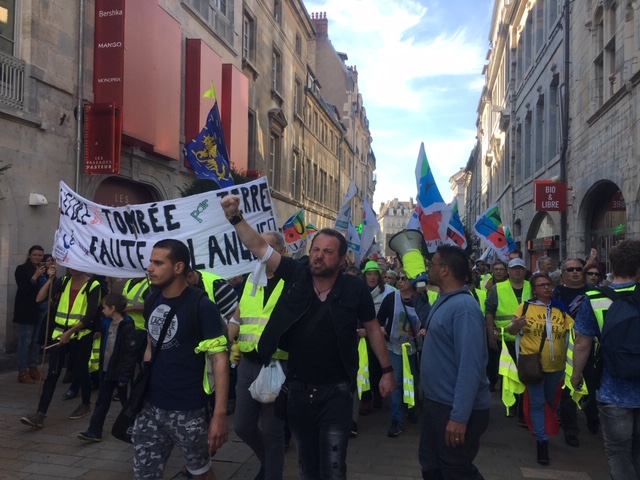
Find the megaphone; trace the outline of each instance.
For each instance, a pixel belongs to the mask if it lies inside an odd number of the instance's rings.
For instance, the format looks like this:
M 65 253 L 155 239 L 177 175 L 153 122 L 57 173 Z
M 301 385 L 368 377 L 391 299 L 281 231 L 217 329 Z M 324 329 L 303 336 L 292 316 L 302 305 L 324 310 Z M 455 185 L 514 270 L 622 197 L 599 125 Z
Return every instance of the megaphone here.
M 424 260 L 421 251 L 423 236 L 420 231 L 412 229 L 408 229 L 394 235 L 389 241 L 389 247 L 401 258 L 405 271 L 417 290 L 421 291 L 427 288 L 428 280 Z

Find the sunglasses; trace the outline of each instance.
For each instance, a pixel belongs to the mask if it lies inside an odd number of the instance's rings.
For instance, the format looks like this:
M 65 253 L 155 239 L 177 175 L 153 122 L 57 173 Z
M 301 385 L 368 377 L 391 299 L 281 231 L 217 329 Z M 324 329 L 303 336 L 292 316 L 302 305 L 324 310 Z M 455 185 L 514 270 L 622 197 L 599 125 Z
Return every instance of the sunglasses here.
M 586 275 L 593 276 L 600 276 L 599 272 L 595 271 L 589 271 L 585 273 Z
M 540 284 L 536 285 L 536 288 L 552 288 L 552 284 L 550 283 L 542 283 L 544 284 Z
M 399 281 L 404 281 L 408 280 L 408 277 L 404 276 L 398 276 L 397 279 Z
M 571 273 L 576 272 L 582 272 L 583 270 L 583 268 L 581 267 L 568 267 L 564 269 L 566 270 L 566 271 Z

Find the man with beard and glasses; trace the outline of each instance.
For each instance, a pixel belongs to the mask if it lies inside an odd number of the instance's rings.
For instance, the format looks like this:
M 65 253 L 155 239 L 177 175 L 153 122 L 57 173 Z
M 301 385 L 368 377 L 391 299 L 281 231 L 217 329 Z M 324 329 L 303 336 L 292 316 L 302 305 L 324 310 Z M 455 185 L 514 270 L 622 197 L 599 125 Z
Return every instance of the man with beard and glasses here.
M 300 476 L 304 479 L 346 480 L 346 462 L 347 446 L 352 424 L 352 396 L 355 389 L 358 364 L 358 345 L 357 324 L 361 322 L 371 343 L 372 348 L 382 367 L 383 374 L 380 383 L 380 393 L 385 398 L 396 388 L 393 371 L 369 290 L 362 279 L 341 273 L 346 261 L 347 244 L 343 235 L 332 229 L 322 229 L 315 234 L 311 243 L 308 265 L 282 255 L 274 250 L 261 235 L 244 220 L 240 208 L 240 196 L 229 195 L 220 200 L 226 216 L 242 242 L 276 277 L 284 280 L 283 292 L 261 336 L 257 349 L 263 364 L 267 365 L 278 347 L 289 352 L 288 372 L 286 382 L 287 410 L 291 431 L 296 443 Z

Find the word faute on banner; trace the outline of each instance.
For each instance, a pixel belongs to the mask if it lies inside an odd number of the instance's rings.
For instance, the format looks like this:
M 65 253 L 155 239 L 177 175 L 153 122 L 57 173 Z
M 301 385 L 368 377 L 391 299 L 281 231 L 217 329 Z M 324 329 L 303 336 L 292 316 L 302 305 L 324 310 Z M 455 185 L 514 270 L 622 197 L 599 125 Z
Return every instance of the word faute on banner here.
M 226 278 L 252 271 L 257 260 L 240 241 L 225 216 L 220 204 L 220 199 L 229 193 L 240 196 L 245 219 L 259 231 L 279 230 L 266 176 L 252 182 L 178 199 L 120 207 L 110 207 L 94 203 L 82 197 L 70 189 L 64 182 L 60 183 L 59 201 L 60 217 L 59 227 L 55 234 L 53 254 L 59 264 L 86 272 L 120 278 L 132 278 L 145 276 L 153 245 L 160 240 L 170 238 L 181 240 L 190 248 L 192 268 L 211 271 Z

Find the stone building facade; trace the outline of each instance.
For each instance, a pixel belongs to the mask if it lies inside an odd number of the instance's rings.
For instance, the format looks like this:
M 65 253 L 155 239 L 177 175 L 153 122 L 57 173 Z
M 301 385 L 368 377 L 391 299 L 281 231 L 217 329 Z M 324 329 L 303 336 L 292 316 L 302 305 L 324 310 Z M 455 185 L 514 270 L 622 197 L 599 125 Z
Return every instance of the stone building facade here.
M 380 204 L 380 212 L 377 217 L 381 230 L 377 241 L 385 257 L 393 257 L 397 256 L 395 252 L 389 248 L 389 240 L 393 235 L 406 229 L 407 225 L 416 206 L 413 198 L 410 198 L 408 202 L 404 201 L 399 201 L 396 197 L 395 199 Z
M 136 0 L 65 0 L 57 1 L 24 0 L 0 4 L 0 167 L 12 165 L 0 175 L 0 351 L 13 352 L 16 342 L 12 319 L 15 288 L 13 273 L 17 265 L 25 261 L 29 245 L 42 244 L 49 251 L 58 222 L 57 199 L 60 179 L 85 198 L 115 206 L 173 199 L 195 178 L 181 155 L 182 146 L 198 133 L 213 102 L 200 98 L 214 80 L 229 152 L 235 168 L 250 177 L 268 176 L 280 225 L 301 207 L 308 221 L 320 228 L 332 225 L 338 208 L 352 179 L 356 181 L 363 198 L 372 199 L 374 161 L 366 117 L 353 71 L 335 51 L 340 75 L 350 79 L 352 88 L 332 97 L 324 92 L 332 80 L 320 80 L 316 73 L 316 24 L 301 0 L 161 0 L 140 2 Z M 84 174 L 84 105 L 108 100 L 104 87 L 119 86 L 122 99 L 123 135 L 119 173 L 105 175 Z M 96 73 L 105 67 L 104 52 L 120 51 L 123 70 L 106 78 Z M 105 31 L 103 20 L 119 22 L 121 39 L 101 39 Z M 344 110 L 354 97 L 360 98 L 359 109 Z M 360 130 L 352 134 L 354 122 L 360 122 Z
M 498 201 L 504 222 L 511 226 L 516 240 L 532 266 L 539 255 L 548 255 L 557 260 L 564 256 L 585 256 L 595 247 L 605 268 L 608 250 L 624 237 L 637 236 L 639 225 L 635 222 L 639 191 L 637 138 L 639 133 L 637 122 L 640 37 L 640 13 L 636 2 L 609 0 L 587 0 L 582 4 L 560 0 L 530 1 L 496 2 L 485 71 L 485 86 L 478 110 L 478 143 L 467 166 L 467 217 L 473 218 L 489 205 Z M 567 207 L 564 215 L 556 211 L 535 211 L 532 184 L 536 180 L 567 183 Z

